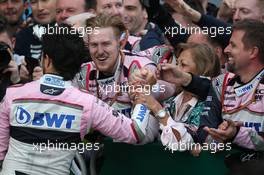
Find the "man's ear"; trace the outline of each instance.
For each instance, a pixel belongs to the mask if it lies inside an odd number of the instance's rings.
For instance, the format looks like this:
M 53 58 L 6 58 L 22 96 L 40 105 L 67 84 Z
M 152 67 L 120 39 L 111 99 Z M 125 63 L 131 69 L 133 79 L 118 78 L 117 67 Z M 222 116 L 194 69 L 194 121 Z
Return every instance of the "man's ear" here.
M 46 53 L 43 57 L 43 66 L 47 69 L 49 69 L 52 65 L 52 61 L 48 55 Z
M 249 50 L 251 50 L 250 53 L 250 59 L 254 59 L 259 57 L 259 52 L 260 52 L 258 47 L 254 47 Z
M 221 47 L 217 47 L 216 46 L 215 51 L 217 55 L 221 55 L 223 53 L 223 49 Z
M 53 65 L 52 64 L 52 60 L 47 54 L 48 63 L 48 67 L 52 67 Z
M 146 8 L 143 10 L 143 15 L 144 19 L 148 20 L 148 14 Z

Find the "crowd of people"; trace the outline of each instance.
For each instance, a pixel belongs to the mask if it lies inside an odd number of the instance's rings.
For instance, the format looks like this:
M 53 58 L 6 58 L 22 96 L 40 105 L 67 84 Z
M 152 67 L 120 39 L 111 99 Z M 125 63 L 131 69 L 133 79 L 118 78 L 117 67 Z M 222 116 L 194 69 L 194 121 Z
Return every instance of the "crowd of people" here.
M 191 155 L 198 156 L 203 150 L 203 144 L 230 145 L 239 149 L 240 153 L 232 154 L 224 160 L 230 171 L 229 174 L 254 174 L 259 175 L 264 173 L 264 0 L 223 0 L 219 7 L 205 0 L 34 0 L 0 0 L 0 175 L 22 174 L 27 175 L 48 174 L 69 175 L 77 150 L 64 149 L 70 144 L 78 144 L 84 142 L 101 142 L 101 137 L 108 136 L 119 142 L 141 145 L 157 140 L 170 149 L 176 151 L 189 151 Z M 33 149 L 44 143 L 60 144 L 59 149 L 46 149 L 43 153 Z M 88 149 L 82 153 L 86 163 L 90 161 Z

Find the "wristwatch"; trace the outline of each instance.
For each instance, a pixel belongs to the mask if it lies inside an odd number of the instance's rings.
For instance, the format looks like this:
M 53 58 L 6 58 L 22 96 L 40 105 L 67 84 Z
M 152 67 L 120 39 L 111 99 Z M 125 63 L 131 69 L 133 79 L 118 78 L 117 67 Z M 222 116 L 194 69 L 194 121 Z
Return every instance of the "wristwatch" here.
M 158 111 L 155 115 L 156 118 L 161 119 L 165 118 L 166 116 L 167 111 L 164 109 L 162 109 Z

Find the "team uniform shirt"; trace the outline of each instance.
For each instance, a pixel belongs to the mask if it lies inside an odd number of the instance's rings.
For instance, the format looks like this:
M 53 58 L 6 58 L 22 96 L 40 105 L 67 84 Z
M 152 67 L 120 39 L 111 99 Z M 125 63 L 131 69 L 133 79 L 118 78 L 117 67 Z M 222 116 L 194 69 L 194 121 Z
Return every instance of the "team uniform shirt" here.
M 231 73 L 224 75 L 215 81 L 219 81 L 215 84 L 220 91 L 218 91 L 222 104 L 222 113 L 223 119 L 229 119 L 243 123 L 243 127 L 241 127 L 239 132 L 234 141 L 239 146 L 251 149 L 258 150 L 264 150 L 264 142 L 263 138 L 264 128 L 264 74 L 264 70 L 263 70 L 254 77 L 251 81 L 246 84 L 241 84 L 239 77 Z M 222 82 L 222 84 L 218 82 Z
M 134 36 L 129 36 L 127 42 L 130 46 L 129 48 L 125 48 L 125 50 L 145 57 L 157 64 L 162 63 L 169 63 L 173 62 L 176 63 L 176 57 L 175 57 L 173 52 L 173 48 L 170 47 L 164 44 L 160 45 L 156 45 L 152 47 L 142 50 L 140 48 L 139 44 L 142 38 Z
M 200 142 L 216 142 L 202 129 L 205 126 L 216 128 L 223 122 L 223 119 L 229 119 L 243 124 L 233 141 L 236 144 L 242 147 L 258 151 L 264 151 L 264 140 L 263 136 L 264 130 L 264 97 L 263 99 L 264 91 L 264 68 L 249 82 L 245 84 L 241 82 L 239 77 L 231 73 L 224 74 L 219 76 L 213 80 L 211 86 L 209 80 L 204 78 L 193 76 L 192 82 L 185 89 L 199 96 L 199 98 L 205 99 L 205 109 L 200 118 L 201 120 L 197 135 L 197 140 Z
M 82 65 L 81 71 L 76 77 L 79 87 L 85 90 L 89 93 L 97 97 L 118 111 L 124 114 L 129 118 L 133 117 L 132 108 L 132 103 L 129 96 L 132 86 L 128 85 L 129 80 L 129 76 L 136 70 L 144 67 L 154 72 L 156 71 L 156 65 L 149 59 L 144 56 L 127 52 L 121 52 L 118 59 L 117 68 L 113 76 L 107 77 L 98 71 L 94 62 L 90 62 Z M 137 121 L 137 126 L 136 128 L 138 133 L 143 132 L 146 139 L 140 144 L 151 142 L 158 136 L 158 121 L 153 117 L 149 117 L 148 110 L 145 106 L 138 113 L 138 117 L 134 115 L 135 116 L 134 120 Z M 144 120 L 140 118 L 144 116 Z
M 49 148 L 47 144 L 64 144 L 68 145 L 80 143 L 91 128 L 122 142 L 132 143 L 134 144 L 140 141 L 134 125 L 134 121 L 119 113 L 97 98 L 78 89 L 72 86 L 72 82 L 68 81 L 63 81 L 62 77 L 46 74 L 38 81 L 31 82 L 20 87 L 12 87 L 8 88 L 6 95 L 0 106 L 0 160 L 3 160 L 1 175 L 13 175 L 20 172 L 30 175 L 39 175 L 44 174 L 51 175 L 55 174 L 60 175 L 68 175 L 71 164 L 77 149 L 72 150 L 66 149 L 60 149 L 61 145 L 55 149 Z M 46 144 L 47 148 L 41 152 L 39 149 L 41 144 Z
M 131 35 L 127 34 L 127 41 L 129 42 L 126 42 L 125 47 L 126 50 L 139 52 L 142 51 L 147 50 L 156 46 L 164 45 L 165 43 L 165 38 L 162 32 L 159 28 L 158 26 L 153 23 L 148 23 L 143 31 L 139 32 L 141 33 L 137 35 Z

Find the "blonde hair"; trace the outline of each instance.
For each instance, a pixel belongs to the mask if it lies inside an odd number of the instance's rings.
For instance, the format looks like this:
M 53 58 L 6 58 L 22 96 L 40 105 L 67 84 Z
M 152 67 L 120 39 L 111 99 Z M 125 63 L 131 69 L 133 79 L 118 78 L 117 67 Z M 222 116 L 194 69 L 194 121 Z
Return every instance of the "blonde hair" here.
M 185 43 L 183 44 L 179 44 L 180 53 L 183 51 L 187 50 L 191 52 L 194 63 L 195 63 L 198 75 L 200 75 L 210 77 L 215 77 L 219 75 L 221 71 L 220 66 L 220 61 L 213 48 L 212 48 L 205 44 L 190 43 L 186 44 Z
M 125 32 L 126 32 L 126 28 L 122 21 L 122 19 L 118 16 L 113 16 L 100 14 L 100 15 L 91 18 L 86 20 L 86 27 L 93 28 L 93 29 L 98 28 L 103 28 L 112 27 L 114 31 L 116 38 L 118 39 L 120 38 L 122 33 Z

